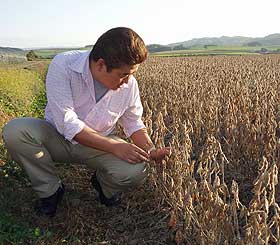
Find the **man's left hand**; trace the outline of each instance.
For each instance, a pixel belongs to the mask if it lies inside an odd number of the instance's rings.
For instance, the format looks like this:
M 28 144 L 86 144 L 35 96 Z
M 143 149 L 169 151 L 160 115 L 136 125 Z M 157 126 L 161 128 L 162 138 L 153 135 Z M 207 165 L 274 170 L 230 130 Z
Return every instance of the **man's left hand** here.
M 150 152 L 150 159 L 154 160 L 157 163 L 161 163 L 164 158 L 166 155 L 170 155 L 171 153 L 171 147 L 166 147 L 159 149 L 155 149 Z

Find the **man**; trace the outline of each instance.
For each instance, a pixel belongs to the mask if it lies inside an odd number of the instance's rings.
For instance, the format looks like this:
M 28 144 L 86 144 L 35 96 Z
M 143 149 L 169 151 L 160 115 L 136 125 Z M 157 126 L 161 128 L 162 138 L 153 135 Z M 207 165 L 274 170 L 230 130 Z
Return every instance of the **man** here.
M 72 163 L 70 162 L 84 163 L 96 170 L 91 180 L 93 186 L 98 193 L 99 201 L 106 206 L 112 206 L 120 203 L 119 194 L 124 191 L 134 188 L 145 180 L 147 174 L 146 163 L 150 159 L 160 162 L 166 154 L 170 154 L 170 148 L 156 149 L 147 133 L 141 118 L 143 110 L 140 98 L 137 82 L 133 75 L 137 70 L 139 66 L 147 57 L 147 50 L 143 41 L 138 34 L 129 28 L 120 27 L 109 30 L 98 39 L 91 52 L 73 51 L 60 54 L 54 57 L 49 67 L 46 79 L 47 105 L 45 109 L 45 120 L 33 118 L 17 118 L 9 122 L 3 129 L 3 139 L 10 154 L 14 160 L 23 166 L 30 178 L 33 188 L 40 197 L 36 210 L 39 215 L 43 214 L 51 217 L 55 215 L 57 207 L 64 194 L 64 186 L 55 173 L 55 162 Z M 114 129 L 117 122 L 122 126 L 127 137 L 130 137 L 133 143 L 128 143 L 114 135 Z

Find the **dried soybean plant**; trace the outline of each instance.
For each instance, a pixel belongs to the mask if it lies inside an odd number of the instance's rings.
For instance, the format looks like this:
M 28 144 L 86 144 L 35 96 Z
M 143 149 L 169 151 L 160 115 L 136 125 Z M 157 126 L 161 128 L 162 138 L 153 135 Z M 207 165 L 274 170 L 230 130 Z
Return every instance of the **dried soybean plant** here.
M 221 244 L 269 244 L 273 242 L 280 244 L 279 227 L 279 193 L 277 185 L 278 181 L 279 154 L 280 93 L 280 56 L 272 56 L 204 57 L 168 58 L 152 57 L 141 67 L 137 76 L 140 86 L 144 108 L 144 121 L 154 142 L 158 147 L 169 146 L 173 147 L 173 154 L 161 164 L 153 165 L 150 180 L 155 188 L 159 201 L 159 205 L 168 204 L 171 210 L 168 225 L 175 235 L 174 239 L 176 243 Z

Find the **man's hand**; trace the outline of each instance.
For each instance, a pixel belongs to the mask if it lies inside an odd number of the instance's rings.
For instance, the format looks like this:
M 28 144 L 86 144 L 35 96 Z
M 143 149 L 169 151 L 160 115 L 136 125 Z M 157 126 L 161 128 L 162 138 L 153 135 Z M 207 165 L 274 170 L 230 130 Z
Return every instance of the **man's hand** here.
M 128 162 L 132 164 L 134 164 L 145 161 L 148 161 L 149 155 L 149 154 L 145 152 L 145 151 L 133 144 L 128 143 L 124 143 L 120 142 L 121 143 L 116 144 L 113 154 L 119 158 Z
M 164 158 L 166 155 L 170 155 L 171 153 L 171 148 L 169 147 L 165 147 L 160 149 L 155 149 L 150 152 L 150 159 L 154 160 L 157 163 L 161 163 Z
M 165 156 L 171 154 L 171 147 L 166 147 L 159 149 L 153 149 L 155 148 L 153 143 L 148 134 L 146 128 L 143 128 L 135 132 L 131 135 L 131 138 L 135 145 L 136 145 L 142 149 L 143 149 L 149 153 L 149 158 L 150 160 L 154 160 L 157 163 L 161 163 Z

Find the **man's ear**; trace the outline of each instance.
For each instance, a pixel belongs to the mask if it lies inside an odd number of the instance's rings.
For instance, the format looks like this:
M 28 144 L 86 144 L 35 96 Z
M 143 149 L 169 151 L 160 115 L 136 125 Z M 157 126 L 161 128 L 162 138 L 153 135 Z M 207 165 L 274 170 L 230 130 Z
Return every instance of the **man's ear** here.
M 97 60 L 96 65 L 97 69 L 99 72 L 105 69 L 106 70 L 107 70 L 105 60 L 101 58 Z

